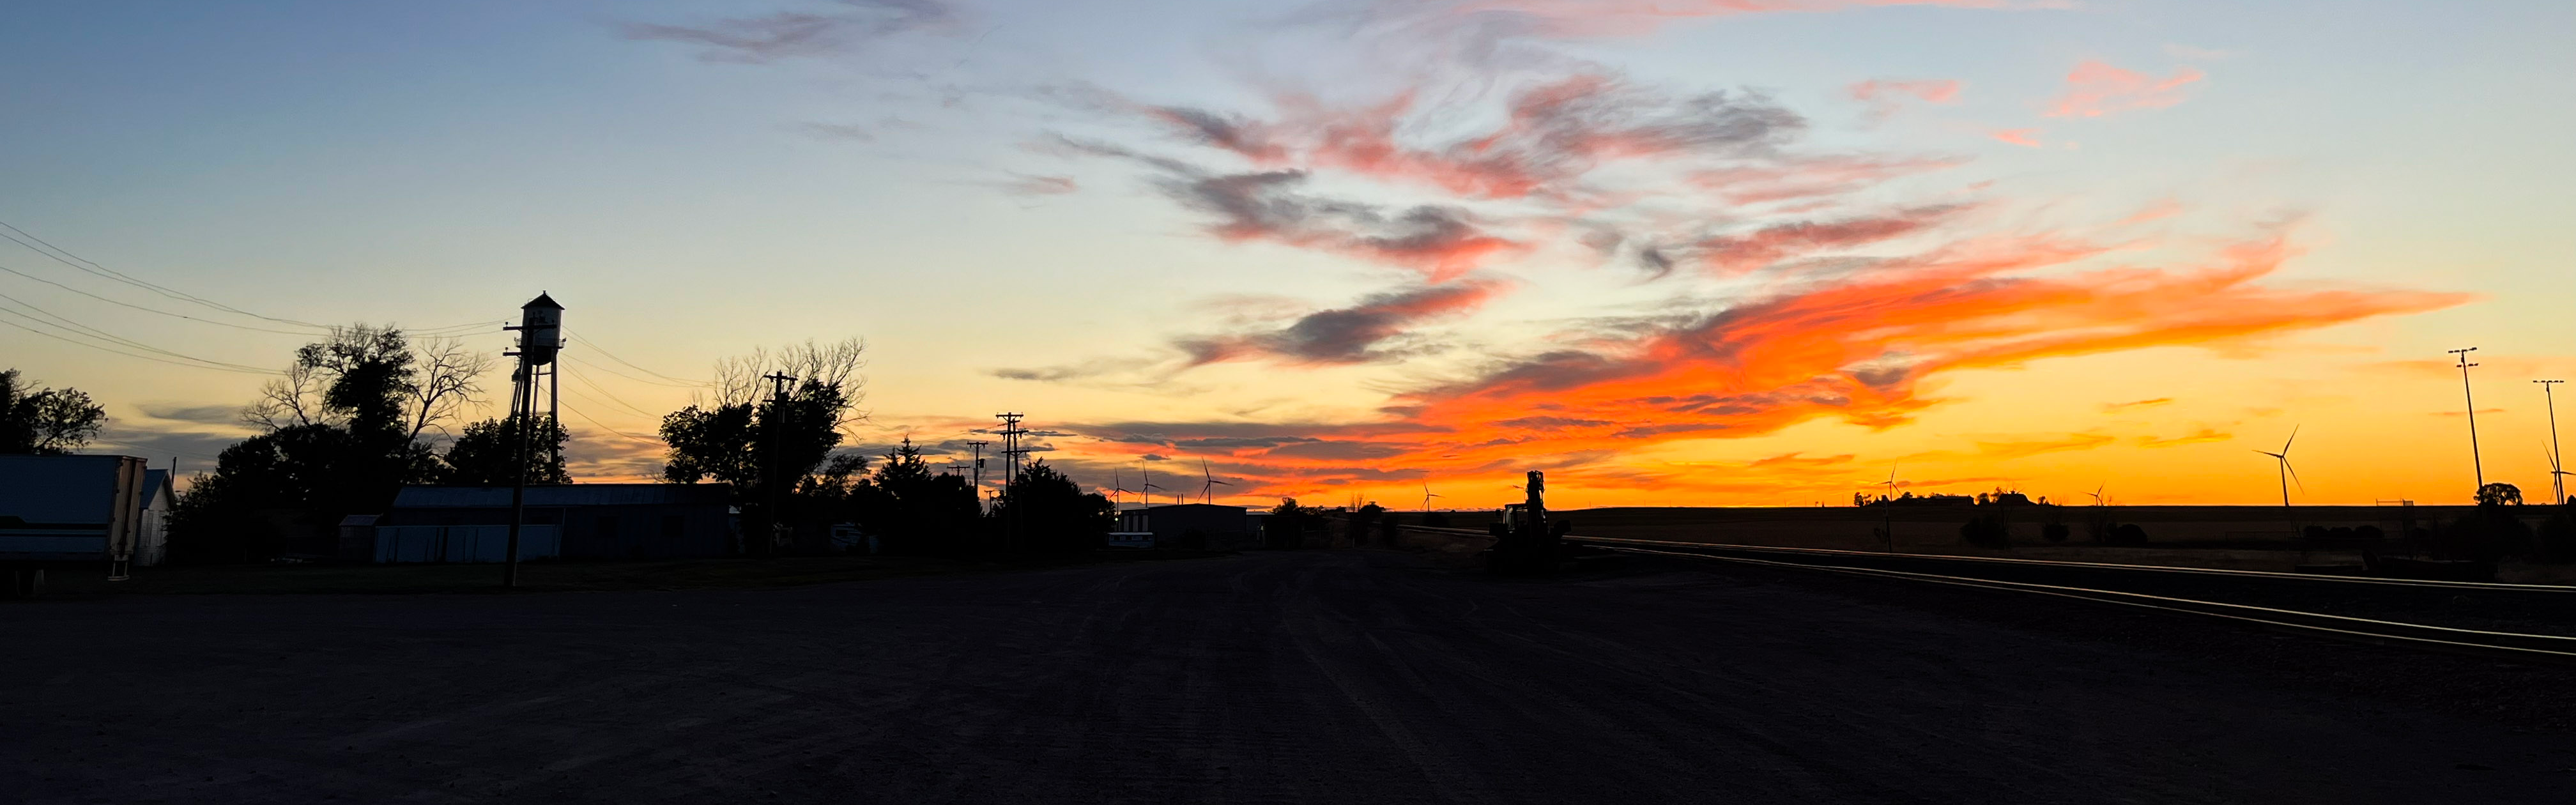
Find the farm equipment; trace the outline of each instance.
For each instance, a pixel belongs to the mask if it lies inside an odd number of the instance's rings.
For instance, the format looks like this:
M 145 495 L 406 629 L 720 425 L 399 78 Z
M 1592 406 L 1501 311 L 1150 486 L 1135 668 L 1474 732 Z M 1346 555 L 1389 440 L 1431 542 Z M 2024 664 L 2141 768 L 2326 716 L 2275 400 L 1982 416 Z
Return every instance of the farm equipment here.
M 1498 542 L 1487 552 L 1488 568 L 1493 572 L 1514 575 L 1543 575 L 1555 572 L 1567 558 L 1563 538 L 1573 524 L 1568 520 L 1549 521 L 1543 498 L 1544 474 L 1538 470 L 1527 473 L 1526 502 L 1504 505 L 1499 521 L 1488 528 Z

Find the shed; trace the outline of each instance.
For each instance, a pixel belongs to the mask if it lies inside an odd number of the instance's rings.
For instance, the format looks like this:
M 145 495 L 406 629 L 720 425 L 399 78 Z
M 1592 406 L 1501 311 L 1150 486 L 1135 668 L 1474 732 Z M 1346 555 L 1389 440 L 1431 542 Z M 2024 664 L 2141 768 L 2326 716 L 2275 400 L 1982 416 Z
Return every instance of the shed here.
M 134 562 L 138 566 L 155 566 L 167 559 L 167 534 L 171 508 L 175 505 L 175 494 L 171 470 L 145 470 L 141 492 L 140 511 L 137 523 L 137 545 Z
M 582 484 L 526 487 L 521 558 L 658 559 L 723 556 L 732 550 L 734 526 L 727 484 Z M 377 561 L 498 561 L 503 550 L 485 543 L 506 540 L 512 490 L 507 487 L 409 486 L 399 492 L 390 508 L 375 522 Z

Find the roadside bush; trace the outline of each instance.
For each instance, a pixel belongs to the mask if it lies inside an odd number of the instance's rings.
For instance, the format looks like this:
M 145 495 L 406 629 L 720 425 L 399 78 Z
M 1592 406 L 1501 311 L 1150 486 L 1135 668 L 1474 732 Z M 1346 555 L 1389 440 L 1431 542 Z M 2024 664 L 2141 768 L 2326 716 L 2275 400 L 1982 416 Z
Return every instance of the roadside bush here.
M 1999 515 L 1984 515 L 1972 519 L 1961 526 L 1960 533 L 1963 541 L 1972 546 L 1988 548 L 2009 548 L 2008 526 Z
M 2542 562 L 2561 563 L 2576 561 L 2576 517 L 2571 517 L 2568 507 L 2563 506 L 2542 523 L 2536 535 L 2535 558 Z
M 2109 544 L 2133 546 L 2148 544 L 2148 535 L 2142 527 L 2134 523 L 2121 523 L 2111 529 Z
M 2042 528 L 2042 536 L 2044 540 L 2053 543 L 2061 543 L 2067 541 L 2070 535 L 2070 530 L 2068 526 L 2062 523 L 2047 523 Z

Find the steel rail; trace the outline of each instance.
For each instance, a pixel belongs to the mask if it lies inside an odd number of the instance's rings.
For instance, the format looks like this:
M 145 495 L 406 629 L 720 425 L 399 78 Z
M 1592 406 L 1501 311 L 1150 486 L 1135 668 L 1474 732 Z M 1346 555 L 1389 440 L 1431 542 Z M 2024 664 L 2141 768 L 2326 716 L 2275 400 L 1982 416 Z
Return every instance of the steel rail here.
M 2443 647 L 2501 650 L 2576 661 L 2576 637 L 2458 628 L 2121 591 L 1878 569 L 1834 566 L 1634 548 L 1610 548 L 1617 551 L 1723 561 L 1868 576 L 1888 577 L 1961 586 L 2032 593 L 2213 617 L 2338 635 Z
M 2015 558 L 1792 547 L 1587 536 L 1570 534 L 1564 536 L 1565 541 L 1614 545 L 1660 546 L 1678 548 L 1770 552 L 1796 555 L 1839 556 L 1867 559 L 1904 559 L 1980 563 L 2003 565 L 2133 571 L 2250 578 L 2262 578 L 2354 584 L 2541 593 L 2576 593 L 2576 586 L 2560 585 L 2383 578 L 2211 568 Z M 1484 532 L 1468 529 L 1403 525 L 1402 529 L 1491 537 Z
M 1993 557 L 1766 546 L 1567 535 L 1565 539 L 1578 542 L 1766 552 L 1797 555 L 1836 556 L 1869 559 L 1910 559 L 2043 567 L 2111 570 L 2309 581 L 2335 583 L 2537 593 L 2576 593 L 2576 586 L 2557 585 L 2380 578 L 2248 570 Z

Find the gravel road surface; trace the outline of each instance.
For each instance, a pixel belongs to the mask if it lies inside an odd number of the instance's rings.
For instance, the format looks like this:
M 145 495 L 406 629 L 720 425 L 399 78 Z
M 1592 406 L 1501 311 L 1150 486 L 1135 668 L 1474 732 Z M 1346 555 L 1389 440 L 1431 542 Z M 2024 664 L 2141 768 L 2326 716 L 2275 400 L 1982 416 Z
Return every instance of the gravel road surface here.
M 1769 576 L 1658 561 L 1562 582 L 1504 581 L 1384 551 L 1313 551 L 756 591 L 366 596 L 143 596 L 8 603 L 0 619 L 0 802 L 940 802 L 2568 802 L 2576 799 L 2576 735 L 2328 691 L 2151 647 L 2092 640 Z

